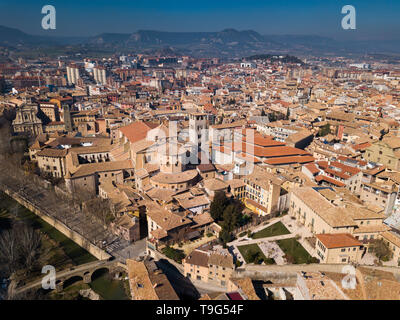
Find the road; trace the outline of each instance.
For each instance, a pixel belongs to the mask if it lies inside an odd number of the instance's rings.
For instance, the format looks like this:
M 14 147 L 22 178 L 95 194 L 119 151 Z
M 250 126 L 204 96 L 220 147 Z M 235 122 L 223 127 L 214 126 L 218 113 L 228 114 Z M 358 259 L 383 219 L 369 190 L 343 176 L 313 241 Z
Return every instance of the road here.
M 123 263 L 125 263 L 126 259 L 134 259 L 138 257 L 144 256 L 146 252 L 146 239 L 142 239 L 133 243 L 126 243 L 125 241 L 121 241 L 123 244 L 117 249 L 112 251 L 112 255 L 118 260 Z

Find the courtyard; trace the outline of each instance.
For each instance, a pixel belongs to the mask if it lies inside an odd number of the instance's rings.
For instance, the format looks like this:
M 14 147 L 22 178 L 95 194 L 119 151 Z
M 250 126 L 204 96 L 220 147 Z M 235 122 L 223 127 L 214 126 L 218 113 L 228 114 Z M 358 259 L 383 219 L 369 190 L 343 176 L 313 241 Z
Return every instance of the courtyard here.
M 252 239 L 257 239 L 271 237 L 283 235 L 290 234 L 290 231 L 284 226 L 282 222 L 279 221 L 253 234 Z
M 260 264 L 263 262 L 266 264 L 275 264 L 275 260 L 271 258 L 267 258 L 257 244 L 247 244 L 249 245 L 245 245 L 239 246 L 237 247 L 242 256 L 246 263 L 253 263 Z
M 311 263 L 313 262 L 315 258 L 313 258 L 295 238 L 291 238 L 287 239 L 283 239 L 279 240 L 276 241 L 279 246 L 285 254 L 286 261 L 290 264 L 302 264 Z

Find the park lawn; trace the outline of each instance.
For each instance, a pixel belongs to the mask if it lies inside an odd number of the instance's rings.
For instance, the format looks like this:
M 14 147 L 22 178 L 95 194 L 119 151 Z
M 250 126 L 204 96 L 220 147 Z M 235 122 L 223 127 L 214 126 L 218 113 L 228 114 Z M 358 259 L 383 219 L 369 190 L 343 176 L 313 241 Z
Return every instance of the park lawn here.
M 253 263 L 254 261 L 254 256 L 257 255 L 267 264 L 273 264 L 276 262 L 272 259 L 268 258 L 267 259 L 257 244 L 248 244 L 250 245 L 245 245 L 239 246 L 237 247 L 247 264 L 248 263 Z
M 303 247 L 295 238 L 288 238 L 290 239 L 286 239 L 278 240 L 276 241 L 279 246 L 289 259 L 287 260 L 291 260 L 293 261 L 288 261 L 289 263 L 298 264 L 302 264 L 311 263 L 313 258 Z
M 256 239 L 270 237 L 282 235 L 290 234 L 289 230 L 284 226 L 282 222 L 278 222 L 257 232 L 251 238 Z

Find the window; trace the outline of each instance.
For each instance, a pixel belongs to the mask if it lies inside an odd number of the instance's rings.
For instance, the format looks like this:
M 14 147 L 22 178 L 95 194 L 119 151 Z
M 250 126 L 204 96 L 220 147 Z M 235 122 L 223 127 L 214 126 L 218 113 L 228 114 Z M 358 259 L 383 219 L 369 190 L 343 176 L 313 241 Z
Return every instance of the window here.
M 344 247 L 342 250 L 341 248 L 341 252 L 345 252 L 345 251 Z

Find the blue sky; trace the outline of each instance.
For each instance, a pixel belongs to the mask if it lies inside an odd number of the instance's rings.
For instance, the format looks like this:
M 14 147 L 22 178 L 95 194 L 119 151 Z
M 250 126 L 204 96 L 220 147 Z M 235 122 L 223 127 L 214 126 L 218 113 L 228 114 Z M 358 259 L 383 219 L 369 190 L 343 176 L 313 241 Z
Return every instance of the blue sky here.
M 231 0 L 210 0 L 189 1 L 173 0 L 169 1 L 151 0 L 108 0 L 88 0 L 82 1 L 42 0 L 0 0 L 0 25 L 14 27 L 31 34 L 74 35 L 94 35 L 104 32 L 113 32 L 130 33 L 140 29 L 146 29 L 166 31 L 219 31 L 226 28 L 234 28 L 240 30 L 252 29 L 262 34 L 310 34 L 350 39 L 400 39 L 400 0 L 303 0 L 247 0 L 243 1 Z M 357 17 L 357 30 L 341 30 L 341 8 L 348 3 L 356 7 Z M 47 4 L 54 5 L 57 11 L 57 29 L 44 31 L 41 27 L 41 7 Z

